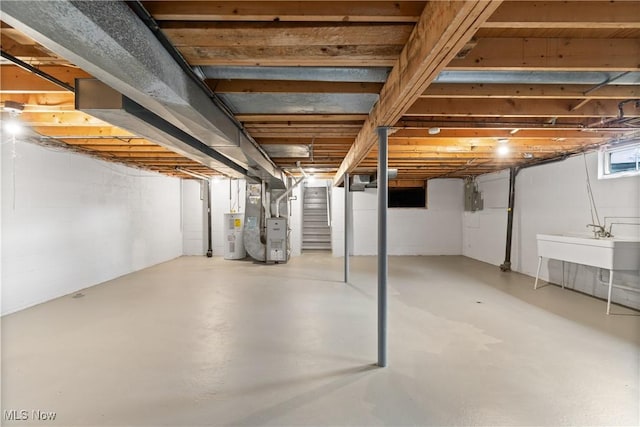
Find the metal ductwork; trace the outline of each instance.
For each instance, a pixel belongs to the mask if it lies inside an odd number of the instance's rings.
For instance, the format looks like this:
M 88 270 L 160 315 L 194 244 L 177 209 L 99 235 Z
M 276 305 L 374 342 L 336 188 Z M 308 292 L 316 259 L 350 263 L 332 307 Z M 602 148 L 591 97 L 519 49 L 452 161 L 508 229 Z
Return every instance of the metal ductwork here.
M 203 164 L 225 175 L 235 178 L 244 178 L 247 174 L 247 170 L 236 164 L 210 147 L 161 118 L 145 108 L 96 79 L 76 79 L 76 85 L 75 108 L 86 113 L 164 146 L 186 157 Z
M 363 175 L 353 175 L 350 177 L 351 181 L 349 185 L 349 191 L 364 191 L 367 185 L 369 185 L 371 181 L 371 175 Z
M 389 168 L 387 173 L 388 175 L 388 180 L 391 179 L 396 179 L 398 175 L 398 169 L 396 168 Z M 366 185 L 366 188 L 377 188 L 378 186 L 377 174 L 378 173 L 374 174 L 373 178 L 370 183 Z
M 288 190 L 276 189 L 270 189 L 266 183 L 258 184 L 247 182 L 246 191 L 244 229 L 243 240 L 246 251 L 250 257 L 257 261 L 266 262 L 279 260 L 270 259 L 267 252 L 268 241 L 270 237 L 268 225 L 269 221 L 276 219 L 281 219 L 286 227 L 288 212 L 288 205 L 286 197 L 304 178 L 300 178 L 296 183 L 291 185 Z M 287 242 L 287 247 L 279 249 L 286 251 L 285 262 L 289 257 L 289 248 Z M 271 212 L 277 212 L 274 218 Z M 284 241 L 288 242 L 286 235 Z
M 349 191 L 363 191 L 367 188 L 377 188 L 377 173 L 369 175 L 360 174 L 351 176 L 350 180 Z M 388 169 L 388 179 L 393 179 L 397 178 L 398 174 L 398 169 Z
M 215 104 L 209 96 L 192 77 L 186 73 L 145 24 L 125 2 L 81 1 L 70 1 L 4 0 L 2 4 L 3 20 L 57 54 L 72 62 L 98 79 L 167 122 L 232 160 L 250 173 L 270 183 L 273 188 L 284 188 L 284 174 L 259 148 L 228 113 Z

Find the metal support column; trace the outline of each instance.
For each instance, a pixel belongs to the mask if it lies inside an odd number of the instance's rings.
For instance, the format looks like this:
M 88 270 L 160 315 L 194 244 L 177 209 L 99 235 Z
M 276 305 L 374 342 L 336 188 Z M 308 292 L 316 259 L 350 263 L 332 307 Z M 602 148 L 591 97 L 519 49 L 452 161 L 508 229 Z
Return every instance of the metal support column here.
M 378 188 L 378 364 L 379 367 L 387 367 L 387 289 L 388 267 L 387 240 L 387 220 L 388 198 L 388 139 L 389 129 L 386 127 L 378 127 L 378 170 L 377 174 Z
M 207 213 L 206 211 L 207 219 L 207 227 L 208 231 L 207 238 L 208 247 L 207 251 L 206 256 L 210 258 L 212 257 L 212 225 L 211 198 L 212 194 L 211 183 L 209 179 L 207 179 L 202 181 L 205 188 L 205 194 L 207 206 Z
M 349 239 L 350 227 L 350 221 L 349 221 L 351 210 L 349 192 L 349 180 L 350 178 L 347 172 L 344 177 L 344 189 L 345 193 L 344 204 L 344 208 L 345 212 L 344 217 L 344 282 L 347 283 L 349 282 L 349 274 L 350 266 L 349 249 L 350 243 Z
M 507 228 L 507 232 L 505 254 L 505 261 L 500 266 L 501 271 L 511 271 L 511 253 L 513 229 L 513 219 L 515 200 L 515 188 L 516 176 L 520 169 L 516 167 L 511 167 L 509 177 L 509 196 L 508 207 Z

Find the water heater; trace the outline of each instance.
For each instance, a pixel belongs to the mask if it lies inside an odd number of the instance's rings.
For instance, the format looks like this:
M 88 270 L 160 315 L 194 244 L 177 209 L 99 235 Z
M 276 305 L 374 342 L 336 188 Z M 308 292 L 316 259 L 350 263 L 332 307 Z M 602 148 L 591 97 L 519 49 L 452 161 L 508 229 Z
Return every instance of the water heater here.
M 224 259 L 233 260 L 246 258 L 246 253 L 243 240 L 244 214 L 232 213 L 224 214 L 224 228 L 225 232 L 224 253 Z

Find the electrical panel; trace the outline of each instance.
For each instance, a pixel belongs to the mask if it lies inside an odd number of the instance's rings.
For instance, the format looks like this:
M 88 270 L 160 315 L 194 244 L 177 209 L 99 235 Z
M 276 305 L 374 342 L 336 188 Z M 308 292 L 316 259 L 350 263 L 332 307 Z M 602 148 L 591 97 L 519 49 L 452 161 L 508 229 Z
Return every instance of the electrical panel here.
M 478 188 L 476 181 L 472 179 L 465 180 L 464 193 L 464 210 L 474 212 L 483 209 L 483 202 L 482 195 Z
M 287 237 L 288 233 L 287 220 L 284 218 L 266 218 L 266 262 L 288 262 L 288 248 Z

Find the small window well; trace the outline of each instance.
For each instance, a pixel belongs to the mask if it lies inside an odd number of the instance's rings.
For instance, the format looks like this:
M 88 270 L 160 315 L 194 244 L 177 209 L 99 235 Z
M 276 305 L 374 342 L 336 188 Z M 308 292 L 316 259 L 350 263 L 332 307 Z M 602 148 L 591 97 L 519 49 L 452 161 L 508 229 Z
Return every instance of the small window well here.
M 426 208 L 426 188 L 420 187 L 409 187 L 407 188 L 389 188 L 388 205 L 389 208 Z
M 640 141 L 636 140 L 631 142 L 606 146 L 600 150 L 598 160 L 598 178 L 602 179 L 640 175 Z

